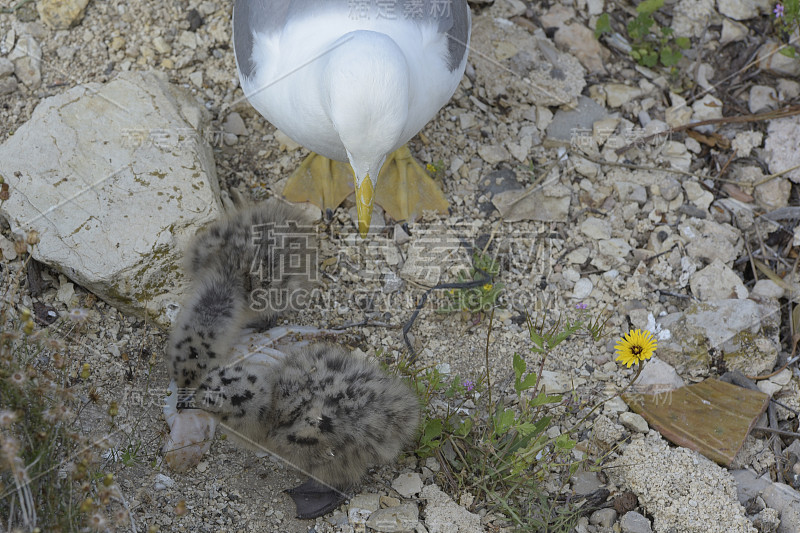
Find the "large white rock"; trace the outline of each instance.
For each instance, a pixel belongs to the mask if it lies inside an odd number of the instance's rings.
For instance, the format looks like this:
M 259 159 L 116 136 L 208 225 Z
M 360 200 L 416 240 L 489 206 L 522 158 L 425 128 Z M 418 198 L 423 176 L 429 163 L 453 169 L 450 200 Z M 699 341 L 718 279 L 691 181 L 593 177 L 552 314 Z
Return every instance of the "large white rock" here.
M 475 66 L 477 85 L 485 87 L 488 100 L 493 101 L 502 96 L 512 102 L 522 102 L 539 106 L 558 106 L 568 104 L 575 104 L 585 84 L 585 69 L 574 56 L 560 51 L 544 36 L 537 37 L 505 18 L 495 18 L 488 15 L 480 15 L 473 18 L 471 47 L 475 52 L 472 56 Z
M 737 497 L 736 483 L 729 472 L 691 449 L 670 447 L 656 432 L 650 432 L 646 438 L 634 437 L 621 456 L 613 462 L 614 468 L 609 469 L 609 475 L 616 484 L 632 490 L 654 519 L 653 528 L 657 532 L 674 530 L 686 533 L 756 533 Z
M 472 513 L 457 504 L 445 493 L 435 485 L 431 484 L 424 487 L 421 495 L 427 502 L 425 509 L 425 524 L 429 533 L 480 533 L 484 531 L 481 525 L 480 516 Z
M 90 82 L 43 101 L 24 125 L 0 148 L 0 174 L 10 186 L 10 197 L 0 209 L 15 234 L 37 229 L 42 240 L 33 250 L 33 257 L 63 273 L 122 311 L 142 316 L 146 313 L 160 325 L 167 326 L 185 287 L 178 261 L 188 239 L 202 226 L 218 217 L 221 211 L 218 185 L 212 153 L 201 132 L 206 124 L 205 110 L 189 96 L 155 73 L 125 73 L 104 85 Z
M 769 166 L 769 170 L 774 173 L 784 172 L 800 164 L 800 153 L 797 149 L 796 141 L 800 132 L 800 117 L 793 116 L 769 121 L 767 132 L 767 137 L 764 144 L 765 150 L 764 155 Z M 800 169 L 795 168 L 786 173 L 785 177 L 796 183 L 800 183 Z
M 692 293 L 698 300 L 702 301 L 735 298 L 743 299 L 748 297 L 748 291 L 739 277 L 734 271 L 718 259 L 715 259 L 711 264 L 693 274 L 690 279 L 690 285 Z
M 718 0 L 717 2 L 719 11 L 724 15 L 735 20 L 745 20 L 753 18 L 759 15 L 759 13 L 769 13 L 774 6 L 774 2 L 770 0 Z

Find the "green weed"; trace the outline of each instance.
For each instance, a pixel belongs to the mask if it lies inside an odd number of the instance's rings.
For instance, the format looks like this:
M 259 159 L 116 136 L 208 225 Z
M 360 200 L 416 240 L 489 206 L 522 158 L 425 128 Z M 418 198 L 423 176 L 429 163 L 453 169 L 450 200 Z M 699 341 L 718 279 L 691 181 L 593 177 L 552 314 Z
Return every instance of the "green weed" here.
M 528 320 L 528 335 L 531 340 L 530 350 L 541 357 L 539 368 L 531 369 L 523 356 L 515 353 L 510 363 L 513 374 L 513 394 L 493 384 L 498 378 L 489 372 L 488 355 L 489 343 L 487 338 L 487 372 L 475 381 L 443 375 L 438 368 L 427 368 L 414 371 L 405 367 L 426 405 L 436 398 L 446 398 L 446 413 L 428 412 L 424 420 L 416 451 L 420 458 L 435 457 L 441 466 L 440 475 L 453 491 L 474 496 L 474 508 L 488 508 L 505 516 L 511 526 L 523 531 L 570 531 L 582 513 L 569 502 L 561 502 L 548 497 L 541 488 L 542 481 L 555 474 L 566 482 L 586 460 L 574 460 L 572 452 L 577 443 L 572 437 L 586 417 L 573 427 L 554 435 L 549 429 L 555 426 L 563 427 L 563 420 L 581 409 L 573 397 L 547 393 L 541 386 L 541 376 L 545 360 L 552 349 L 582 330 L 598 341 L 606 335 L 605 325 L 608 320 L 605 311 L 592 318 L 579 306 L 578 318 L 572 320 L 559 318 L 553 326 L 545 327 L 545 318 Z
M 664 6 L 664 0 L 645 0 L 636 6 L 637 16 L 628 22 L 626 26 L 627 34 L 631 41 L 631 47 L 630 56 L 641 65 L 651 68 L 656 67 L 659 63 L 668 68 L 674 68 L 683 56 L 682 50 L 690 49 L 691 43 L 688 38 L 676 36 L 673 29 L 666 26 L 662 27 L 656 21 L 653 15 Z M 598 18 L 595 30 L 596 39 L 604 34 L 613 32 L 608 13 L 604 13 Z
M 782 40 L 787 41 L 794 32 L 800 31 L 800 0 L 786 0 L 775 5 L 773 12 L 775 16 L 775 22 L 782 37 Z M 796 49 L 789 42 L 787 45 L 780 48 L 779 52 L 787 57 L 796 58 Z
M 29 258 L 15 274 L 4 266 L 3 304 L 0 308 L 0 530 L 65 532 L 103 529 L 128 522 L 128 514 L 120 491 L 112 473 L 103 470 L 101 454 L 111 446 L 107 439 L 87 436 L 78 423 L 80 415 L 91 400 L 81 400 L 76 387 L 89 370 L 87 364 L 79 370 L 63 341 L 50 337 L 47 330 L 37 330 L 32 313 L 23 307 L 14 308 Z M 16 248 L 24 254 L 27 245 L 35 245 L 38 239 L 30 234 L 26 242 Z
M 441 313 L 464 312 L 475 314 L 487 313 L 493 308 L 504 287 L 503 283 L 491 281 L 500 272 L 500 264 L 488 254 L 476 252 L 473 256 L 473 263 L 468 273 L 459 273 L 457 283 L 466 283 L 485 279 L 486 282 L 476 287 L 449 289 L 446 293 L 449 301 L 436 311 Z

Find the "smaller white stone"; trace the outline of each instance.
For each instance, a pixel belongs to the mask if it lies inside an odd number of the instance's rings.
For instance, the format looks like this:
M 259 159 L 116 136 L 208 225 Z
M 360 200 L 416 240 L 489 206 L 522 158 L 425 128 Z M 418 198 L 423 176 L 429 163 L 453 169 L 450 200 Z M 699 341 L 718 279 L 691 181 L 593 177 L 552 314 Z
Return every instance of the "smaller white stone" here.
M 589 217 L 581 223 L 580 229 L 583 234 L 592 239 L 598 240 L 611 238 L 611 224 L 606 220 L 595 217 Z
M 768 279 L 763 279 L 756 282 L 751 291 L 751 298 L 755 299 L 764 298 L 772 298 L 779 299 L 783 297 L 785 293 L 785 289 L 773 281 Z
M 723 103 L 719 99 L 710 94 L 706 94 L 702 99 L 695 101 L 692 107 L 694 121 L 699 121 L 722 118 Z M 712 133 L 715 129 L 715 125 L 706 125 L 693 128 L 702 133 Z
M 249 133 L 244 121 L 239 113 L 235 112 L 231 112 L 226 118 L 223 124 L 223 129 L 226 133 L 230 133 L 239 136 L 248 135 Z
M 197 49 L 197 38 L 195 33 L 184 30 L 179 36 L 177 41 L 181 45 L 192 50 Z
M 747 36 L 748 28 L 744 25 L 740 23 L 732 21 L 726 18 L 723 18 L 722 23 L 722 29 L 720 43 L 722 45 L 741 40 Z
M 422 479 L 418 473 L 413 472 L 399 475 L 392 483 L 392 488 L 400 494 L 404 498 L 410 498 L 418 494 L 422 491 L 423 485 Z
M 203 84 L 203 72 L 198 70 L 188 75 L 189 80 L 198 88 L 202 88 Z
M 582 300 L 588 297 L 591 293 L 593 289 L 593 284 L 591 280 L 587 278 L 580 278 L 575 284 L 573 291 L 573 298 L 578 300 Z
M 784 369 L 779 373 L 774 376 L 770 377 L 768 380 L 782 387 L 787 385 L 790 383 L 792 376 L 792 372 L 788 369 Z
M 66 278 L 61 277 L 65 280 L 61 284 L 58 290 L 56 295 L 56 299 L 60 302 L 68 306 L 69 306 L 72 299 L 75 293 L 74 285 L 66 281 Z
M 757 113 L 777 107 L 779 103 L 778 100 L 778 96 L 775 88 L 769 86 L 755 85 L 750 90 L 748 107 L 751 113 Z
M 649 431 L 649 427 L 645 419 L 641 415 L 630 412 L 624 412 L 619 415 L 619 421 L 623 426 L 632 431 L 645 434 Z
M 175 481 L 171 478 L 163 474 L 159 473 L 155 475 L 154 481 L 154 485 L 153 485 L 156 490 L 163 490 L 167 488 L 170 488 L 175 485 Z
M 770 396 L 771 397 L 782 389 L 782 386 L 773 382 L 769 380 L 764 380 L 757 382 L 757 386 L 760 391 Z
M 611 84 L 606 84 L 605 89 L 608 107 L 619 107 L 642 95 L 642 91 L 637 87 L 628 86 L 623 84 L 615 83 L 609 83 Z

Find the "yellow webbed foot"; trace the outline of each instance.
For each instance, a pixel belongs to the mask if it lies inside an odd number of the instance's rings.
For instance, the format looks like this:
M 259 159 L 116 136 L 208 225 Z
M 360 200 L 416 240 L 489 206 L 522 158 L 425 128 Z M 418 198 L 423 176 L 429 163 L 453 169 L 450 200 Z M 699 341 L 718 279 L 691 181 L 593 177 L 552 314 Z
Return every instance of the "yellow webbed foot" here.
M 352 169 L 349 164 L 329 159 L 315 153 L 311 153 L 290 177 L 283 190 L 283 197 L 292 202 L 311 202 L 324 211 L 336 209 L 354 189 Z
M 421 165 L 412 157 L 409 148 L 405 145 L 388 156 L 379 176 L 375 197 L 375 203 L 381 205 L 387 214 L 397 221 L 412 221 L 422 215 L 423 211 L 428 210 L 435 211 L 443 214 L 448 212 L 449 204 L 440 188 Z

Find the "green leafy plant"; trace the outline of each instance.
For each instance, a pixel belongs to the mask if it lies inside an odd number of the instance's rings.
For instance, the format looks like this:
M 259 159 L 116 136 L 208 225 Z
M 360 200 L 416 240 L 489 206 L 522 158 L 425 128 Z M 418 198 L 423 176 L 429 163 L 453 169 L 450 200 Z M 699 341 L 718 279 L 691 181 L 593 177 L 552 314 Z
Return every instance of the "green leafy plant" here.
M 491 281 L 500 271 L 500 264 L 488 254 L 476 252 L 473 256 L 473 263 L 468 274 L 462 272 L 458 276 L 458 283 L 463 283 L 481 280 L 485 280 L 485 282 L 476 287 L 451 289 L 447 291 L 448 302 L 437 311 L 441 313 L 449 313 L 462 311 L 476 314 L 489 312 L 495 304 L 504 287 L 503 283 Z
M 664 6 L 664 0 L 645 0 L 636 6 L 637 16 L 626 24 L 626 29 L 631 42 L 630 56 L 643 66 L 653 68 L 660 64 L 668 68 L 675 67 L 683 56 L 682 51 L 688 49 L 691 45 L 689 38 L 676 36 L 672 28 L 659 26 L 653 15 Z M 594 33 L 597 38 L 606 33 L 613 33 L 608 13 L 605 13 L 598 18 Z
M 83 531 L 89 529 L 101 531 L 128 523 L 128 516 L 120 490 L 112 473 L 104 470 L 101 455 L 111 446 L 107 438 L 87 436 L 78 420 L 91 400 L 82 400 L 76 390 L 90 377 L 90 365 L 78 363 L 60 338 L 53 338 L 48 330 L 37 329 L 31 310 L 14 306 L 27 266 L 29 255 L 15 276 L 7 276 L 0 288 L 4 302 L 0 309 L 0 529 L 11 531 Z M 26 253 L 27 246 L 36 244 L 39 238 L 32 231 L 25 241 L 18 241 L 18 253 Z M 67 320 L 50 327 L 56 334 L 72 328 Z
M 446 168 L 443 160 L 440 159 L 433 163 L 428 163 L 426 166 L 426 170 L 431 174 L 432 178 L 437 179 L 441 179 L 444 175 L 445 170 Z
M 490 371 L 487 338 L 486 357 L 486 373 L 474 382 L 459 376 L 450 377 L 434 367 L 416 370 L 404 366 L 426 406 L 431 405 L 436 398 L 449 400 L 426 413 L 416 451 L 420 458 L 437 458 L 444 482 L 455 492 L 472 494 L 477 505 L 487 506 L 502 514 L 517 531 L 571 531 L 581 513 L 568 503 L 546 497 L 541 489 L 542 481 L 551 475 L 562 476 L 564 484 L 586 460 L 575 460 L 571 454 L 577 443 L 572 437 L 583 421 L 571 428 L 557 432 L 547 431 L 556 426 L 563 427 L 563 418 L 583 408 L 570 397 L 547 393 L 540 384 L 546 358 L 555 347 L 581 331 L 600 341 L 606 334 L 605 325 L 608 320 L 605 310 L 593 318 L 579 303 L 576 319 L 557 319 L 553 325 L 545 326 L 546 318 L 528 319 L 528 334 L 531 352 L 541 359 L 537 368 L 531 368 L 523 355 L 515 353 L 509 362 L 513 375 L 513 392 L 498 387 Z
M 780 33 L 786 41 L 794 32 L 800 31 L 800 0 L 786 0 L 776 4 L 773 13 L 775 16 L 775 21 Z M 796 57 L 796 50 L 790 41 L 779 49 L 780 53 L 788 57 L 792 58 Z

